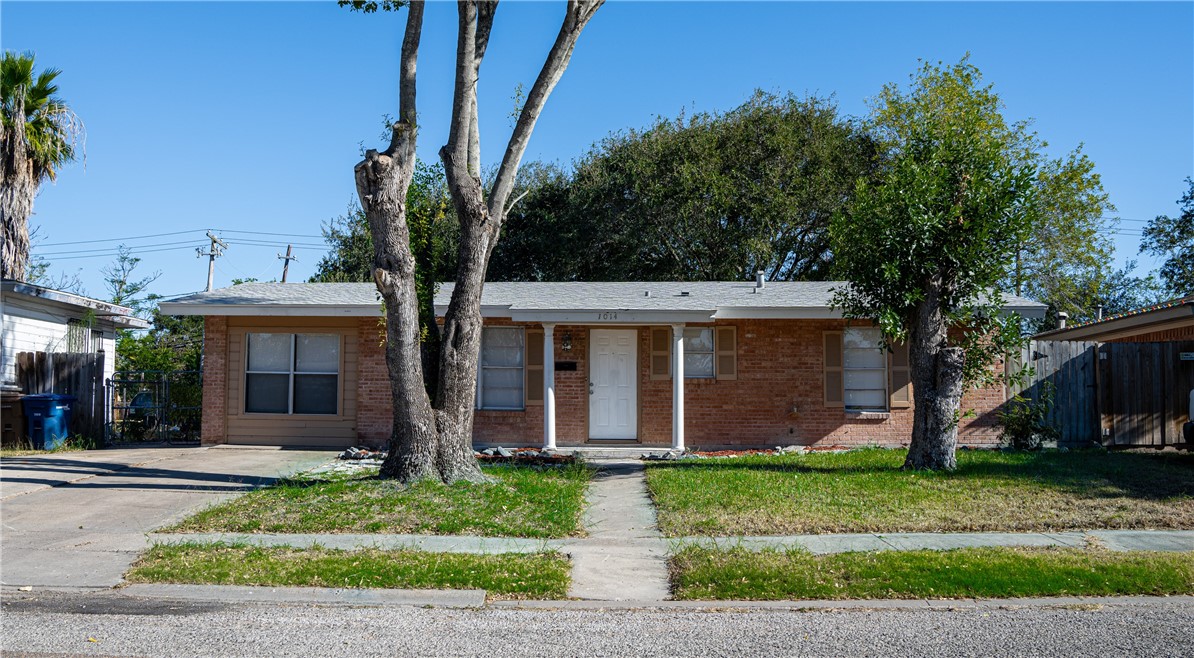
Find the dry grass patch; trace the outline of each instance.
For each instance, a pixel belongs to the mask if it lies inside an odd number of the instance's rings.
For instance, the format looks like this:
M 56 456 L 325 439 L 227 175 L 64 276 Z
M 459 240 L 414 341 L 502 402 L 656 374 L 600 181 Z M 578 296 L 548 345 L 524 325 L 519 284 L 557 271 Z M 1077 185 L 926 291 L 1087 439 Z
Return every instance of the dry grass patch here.
M 1071 549 L 975 548 L 940 551 L 933 550 L 844 553 L 818 556 L 802 551 L 749 551 L 742 548 L 723 550 L 689 546 L 674 556 L 670 564 L 674 596 L 679 599 L 747 600 L 961 598 L 1003 598 L 1063 596 L 1168 595 L 1194 593 L 1194 556 L 1188 553 L 1122 552 Z
M 959 469 L 950 473 L 900 471 L 906 451 L 873 449 L 840 453 L 728 458 L 652 463 L 647 466 L 647 483 L 657 505 L 660 529 L 669 536 L 802 534 L 864 532 L 1003 531 L 1050 531 L 1084 529 L 1194 529 L 1194 454 L 1127 454 L 1098 451 L 1042 452 L 958 451 Z
M 570 580 L 568 559 L 557 553 L 485 555 L 428 552 L 409 550 L 390 551 L 371 549 L 354 551 L 192 543 L 173 545 L 156 545 L 146 552 L 126 575 L 127 582 L 259 586 L 288 586 L 413 589 L 485 589 L 492 598 L 517 599 L 552 599 L 565 597 Z
M 350 476 L 319 476 L 290 479 L 200 512 L 166 531 L 171 532 L 458 534 L 551 538 L 574 536 L 582 532 L 581 517 L 585 490 L 591 477 L 591 470 L 581 464 L 559 466 L 485 465 L 482 470 L 496 480 L 489 484 L 458 483 L 450 486 L 427 482 L 407 486 L 377 479 L 373 473 Z

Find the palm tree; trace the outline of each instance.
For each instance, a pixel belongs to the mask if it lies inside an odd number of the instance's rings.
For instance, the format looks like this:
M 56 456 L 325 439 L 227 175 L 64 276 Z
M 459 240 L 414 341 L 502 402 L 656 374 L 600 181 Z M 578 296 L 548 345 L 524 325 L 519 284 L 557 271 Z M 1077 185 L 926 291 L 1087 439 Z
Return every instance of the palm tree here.
M 0 222 L 3 226 L 3 242 L 0 253 L 0 274 L 3 278 L 24 279 L 29 253 L 28 221 L 39 186 L 47 180 L 55 181 L 58 170 L 76 158 L 75 147 L 83 135 L 83 126 L 71 109 L 57 96 L 58 88 L 54 81 L 62 71 L 55 69 L 46 69 L 34 76 L 34 54 L 5 52 L 0 63 L 0 118 L 2 125 L 0 136 Z

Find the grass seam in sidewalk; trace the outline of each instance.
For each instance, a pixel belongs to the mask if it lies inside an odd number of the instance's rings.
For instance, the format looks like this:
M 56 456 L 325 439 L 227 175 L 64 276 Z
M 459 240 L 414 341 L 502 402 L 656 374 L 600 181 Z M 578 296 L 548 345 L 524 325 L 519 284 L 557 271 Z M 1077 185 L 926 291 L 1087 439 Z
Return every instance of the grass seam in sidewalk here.
M 161 583 L 284 587 L 288 586 L 374 589 L 484 589 L 492 597 L 504 599 L 552 599 L 566 596 L 570 580 L 570 561 L 557 552 L 485 555 L 402 550 L 266 547 L 218 543 L 182 543 L 153 546 L 140 557 L 125 576 L 128 583 Z

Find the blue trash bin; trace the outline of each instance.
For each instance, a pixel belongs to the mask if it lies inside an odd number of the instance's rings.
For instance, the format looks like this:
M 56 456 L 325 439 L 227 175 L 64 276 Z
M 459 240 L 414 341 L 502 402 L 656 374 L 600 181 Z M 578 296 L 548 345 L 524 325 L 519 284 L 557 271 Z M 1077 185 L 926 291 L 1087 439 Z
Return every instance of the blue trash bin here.
M 75 396 L 54 394 L 35 394 L 26 396 L 22 399 L 26 425 L 26 433 L 34 449 L 43 450 L 52 450 L 62 446 L 69 435 L 72 403 L 76 400 Z

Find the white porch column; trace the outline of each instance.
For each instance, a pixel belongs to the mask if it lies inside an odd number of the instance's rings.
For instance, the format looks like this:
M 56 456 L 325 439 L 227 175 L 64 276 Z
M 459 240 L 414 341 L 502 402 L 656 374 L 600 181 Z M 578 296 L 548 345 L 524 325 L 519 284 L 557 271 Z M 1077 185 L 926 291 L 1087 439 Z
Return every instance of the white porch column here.
M 543 362 L 544 392 L 543 398 L 544 406 L 544 433 L 543 450 L 556 450 L 556 423 L 555 414 L 556 410 L 555 395 L 554 370 L 554 324 L 544 323 Z
M 673 333 L 673 356 L 672 369 L 673 391 L 672 450 L 683 451 L 685 447 L 684 438 L 684 346 L 683 341 L 684 327 L 683 323 L 672 325 Z

